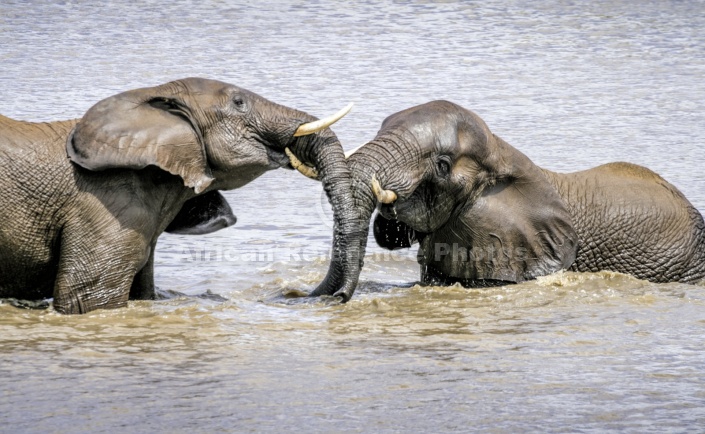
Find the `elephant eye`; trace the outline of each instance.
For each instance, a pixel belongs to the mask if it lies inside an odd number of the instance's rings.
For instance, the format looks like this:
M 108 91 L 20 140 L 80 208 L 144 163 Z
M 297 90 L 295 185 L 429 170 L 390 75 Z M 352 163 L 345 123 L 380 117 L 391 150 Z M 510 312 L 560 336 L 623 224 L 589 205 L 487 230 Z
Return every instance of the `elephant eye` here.
M 443 177 L 447 177 L 449 174 L 451 170 L 451 164 L 448 158 L 444 156 L 442 156 L 437 160 L 436 165 L 439 176 Z
M 244 111 L 246 107 L 245 108 L 246 104 L 245 101 L 243 97 L 239 95 L 235 95 L 237 96 L 233 97 L 232 102 L 235 108 L 240 111 Z

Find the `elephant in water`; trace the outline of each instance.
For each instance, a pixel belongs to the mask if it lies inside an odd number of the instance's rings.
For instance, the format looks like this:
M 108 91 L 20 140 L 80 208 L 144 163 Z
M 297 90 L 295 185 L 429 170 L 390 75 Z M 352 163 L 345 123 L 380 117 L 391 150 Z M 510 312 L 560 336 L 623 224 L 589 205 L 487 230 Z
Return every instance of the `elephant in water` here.
M 333 258 L 327 275 L 319 287 L 319 292 L 353 291 L 360 271 L 359 258 L 347 256 L 350 245 L 359 246 L 358 213 L 352 206 L 351 176 L 337 137 L 327 127 L 345 114 L 345 109 L 330 118 L 319 120 L 302 112 L 270 102 L 252 92 L 214 80 L 187 78 L 158 86 L 128 91 L 96 103 L 81 119 L 43 123 L 23 122 L 0 116 L 0 183 L 0 298 L 40 299 L 53 297 L 55 310 L 64 313 L 84 313 L 100 308 L 126 307 L 128 299 L 154 299 L 153 264 L 157 237 L 165 230 L 180 233 L 208 233 L 235 223 L 235 217 L 219 191 L 237 188 L 278 167 L 296 168 L 322 181 L 334 211 Z
M 372 228 L 378 245 L 388 249 L 407 248 L 418 241 L 422 283 L 446 285 L 458 282 L 466 286 L 481 286 L 522 281 L 565 269 L 588 272 L 612 270 L 655 282 L 695 282 L 705 278 L 705 227 L 702 216 L 674 186 L 649 169 L 629 163 L 612 163 L 576 173 L 555 173 L 536 166 L 522 153 L 492 133 L 484 122 L 474 113 L 447 101 L 435 101 L 396 113 L 387 118 L 374 139 L 349 155 L 348 162 L 352 172 L 355 203 L 368 225 L 374 209 L 380 207 Z M 362 237 L 362 248 L 364 253 L 366 237 Z

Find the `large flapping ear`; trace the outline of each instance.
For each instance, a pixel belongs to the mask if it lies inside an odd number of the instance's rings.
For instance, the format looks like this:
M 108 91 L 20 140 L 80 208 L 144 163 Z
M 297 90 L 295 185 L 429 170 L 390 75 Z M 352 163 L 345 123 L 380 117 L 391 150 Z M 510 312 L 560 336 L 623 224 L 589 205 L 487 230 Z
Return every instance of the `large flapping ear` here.
M 67 153 L 71 160 L 89 170 L 103 170 L 113 168 L 141 169 L 149 165 L 154 165 L 183 179 L 185 185 L 199 193 L 206 189 L 213 180 L 206 158 L 206 152 L 198 125 L 190 116 L 190 111 L 179 98 L 174 86 L 163 85 L 158 87 L 138 89 L 122 93 L 101 101 L 88 110 L 69 136 L 67 143 Z
M 425 261 L 449 276 L 460 278 L 497 280 L 519 282 L 568 268 L 575 261 L 578 245 L 578 237 L 566 206 L 542 170 L 533 164 L 526 156 L 497 137 L 493 137 L 496 157 L 501 163 L 502 177 L 492 181 L 468 207 L 464 209 L 456 219 L 430 236 L 422 246 L 425 253 Z
M 422 239 L 424 234 L 420 234 L 408 225 L 400 221 L 387 219 L 378 213 L 373 224 L 373 232 L 375 240 L 380 247 L 390 250 L 394 250 L 402 248 L 408 248 Z

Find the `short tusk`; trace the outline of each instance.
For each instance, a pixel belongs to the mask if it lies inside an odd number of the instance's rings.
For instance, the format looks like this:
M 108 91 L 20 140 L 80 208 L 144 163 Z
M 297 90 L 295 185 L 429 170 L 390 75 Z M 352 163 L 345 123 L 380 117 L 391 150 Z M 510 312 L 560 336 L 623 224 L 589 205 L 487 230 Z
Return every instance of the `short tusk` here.
M 363 144 L 349 151 L 346 151 L 344 155 L 346 159 L 348 158 L 364 146 L 364 144 Z
M 371 182 L 372 190 L 378 201 L 379 202 L 385 204 L 390 204 L 396 201 L 397 197 L 396 193 L 390 190 L 386 190 L 382 189 L 380 184 L 375 175 L 373 175 Z
M 319 179 L 317 170 L 314 168 L 306 165 L 299 160 L 288 147 L 285 148 L 285 152 L 288 157 L 293 168 L 295 169 L 305 176 L 312 179 L 317 180 Z
M 333 115 L 316 121 L 307 123 L 300 125 L 294 134 L 294 138 L 295 137 L 303 136 L 313 134 L 326 128 L 333 124 L 339 120 L 343 117 L 350 111 L 354 104 L 350 103 L 344 108 Z

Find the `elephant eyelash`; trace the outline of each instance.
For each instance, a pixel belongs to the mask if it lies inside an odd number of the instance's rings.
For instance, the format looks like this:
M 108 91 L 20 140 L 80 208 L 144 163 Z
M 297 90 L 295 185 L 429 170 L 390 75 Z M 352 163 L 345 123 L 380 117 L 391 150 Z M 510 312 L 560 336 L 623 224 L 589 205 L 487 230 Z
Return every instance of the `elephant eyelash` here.
M 233 106 L 235 110 L 239 112 L 243 112 L 247 111 L 248 105 L 246 100 L 240 95 L 236 95 L 234 96 L 233 96 L 231 101 Z

